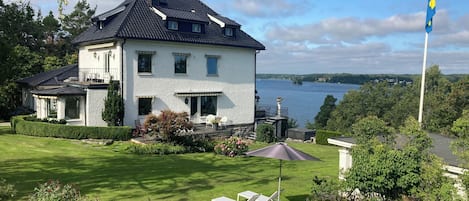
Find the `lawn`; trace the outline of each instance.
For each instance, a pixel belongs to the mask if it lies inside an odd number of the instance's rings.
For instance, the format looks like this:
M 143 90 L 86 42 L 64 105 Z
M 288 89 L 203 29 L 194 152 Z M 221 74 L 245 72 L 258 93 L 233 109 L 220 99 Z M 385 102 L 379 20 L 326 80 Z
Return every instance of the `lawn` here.
M 83 194 L 103 200 L 130 200 L 205 201 L 215 197 L 224 196 L 236 199 L 237 193 L 246 190 L 250 190 L 269 195 L 276 190 L 278 178 L 279 160 L 254 157 L 244 157 L 230 158 L 207 153 L 159 156 L 143 156 L 124 153 L 122 149 L 127 142 L 118 142 L 110 146 L 89 145 L 76 140 L 70 140 L 50 138 L 42 138 L 10 134 L 9 127 L 0 127 L 0 176 L 16 186 L 19 199 L 26 200 L 37 184 L 52 179 L 57 179 L 64 183 L 72 183 L 77 184 Z M 338 172 L 338 152 L 336 147 L 290 142 L 289 145 L 317 157 L 323 161 L 285 161 L 283 167 L 282 200 L 299 201 L 304 201 L 310 190 L 313 176 L 329 176 L 336 179 Z M 265 145 L 254 144 L 252 148 L 258 148 Z

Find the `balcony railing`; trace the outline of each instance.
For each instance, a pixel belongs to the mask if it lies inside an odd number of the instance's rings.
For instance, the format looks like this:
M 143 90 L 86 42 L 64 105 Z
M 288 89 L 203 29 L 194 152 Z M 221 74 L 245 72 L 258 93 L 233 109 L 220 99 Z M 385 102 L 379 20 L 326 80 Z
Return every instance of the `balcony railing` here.
M 82 82 L 103 83 L 108 83 L 112 80 L 119 80 L 118 70 L 116 69 L 110 69 L 106 72 L 104 68 L 83 68 L 79 70 L 79 80 Z
M 256 114 L 259 113 L 265 114 L 266 117 L 270 117 L 278 115 L 277 114 L 277 105 L 258 104 L 257 104 L 256 107 Z M 282 106 L 281 111 L 281 116 L 288 116 L 288 108 Z

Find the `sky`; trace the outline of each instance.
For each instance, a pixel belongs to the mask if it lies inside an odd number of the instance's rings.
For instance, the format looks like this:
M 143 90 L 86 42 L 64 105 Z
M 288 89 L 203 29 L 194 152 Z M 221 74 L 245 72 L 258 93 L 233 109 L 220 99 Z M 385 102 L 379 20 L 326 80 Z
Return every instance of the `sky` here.
M 374 0 L 355 0 L 351 1 L 335 0 L 201 0 L 206 4 L 220 14 L 236 21 L 242 25 L 241 29 L 266 46 L 266 50 L 260 52 L 257 57 L 257 73 L 278 73 L 301 74 L 326 73 L 383 74 L 420 74 L 422 70 L 425 38 L 425 19 L 428 0 L 396 0 L 392 1 Z M 436 0 L 436 14 L 433 19 L 433 31 L 429 34 L 428 47 L 427 66 L 438 65 L 443 74 L 469 73 L 469 0 Z M 50 10 L 57 14 L 57 0 L 30 0 L 33 8 L 40 9 L 45 16 Z M 104 12 L 115 7 L 122 1 L 100 0 L 87 0 L 93 6 L 97 5 L 97 14 Z M 70 0 L 69 4 L 65 8 L 65 12 L 71 12 L 77 0 Z

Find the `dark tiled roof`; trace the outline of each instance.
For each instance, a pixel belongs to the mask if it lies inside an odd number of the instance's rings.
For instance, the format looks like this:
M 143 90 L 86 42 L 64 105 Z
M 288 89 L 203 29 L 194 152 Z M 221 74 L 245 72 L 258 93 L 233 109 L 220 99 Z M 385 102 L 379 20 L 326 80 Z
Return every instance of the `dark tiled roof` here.
M 54 89 L 36 90 L 32 90 L 31 92 L 32 94 L 48 96 L 73 95 L 85 95 L 86 93 L 82 88 L 69 86 L 65 86 L 65 87 L 56 88 Z
M 266 49 L 263 45 L 241 30 L 237 30 L 235 37 L 225 37 L 222 33 L 222 29 L 217 23 L 209 23 L 206 27 L 205 33 L 201 34 L 197 34 L 181 32 L 169 30 L 165 27 L 165 23 L 160 16 L 152 10 L 146 0 L 127 0 L 117 7 L 125 6 L 124 10 L 112 16 L 107 16 L 102 29 L 99 29 L 98 25 L 92 26 L 73 40 L 74 43 L 91 43 L 97 41 L 120 38 L 133 39 L 168 41 L 231 46 L 251 48 L 261 50 Z M 163 7 L 157 5 L 155 8 L 170 16 L 191 20 L 209 22 L 208 14 L 219 17 L 221 21 L 233 26 L 240 25 L 233 21 L 224 17 L 223 18 L 217 13 L 198 0 L 169 0 L 168 5 Z
M 440 157 L 449 165 L 458 167 L 460 163 L 459 162 L 457 156 L 455 156 L 452 152 L 450 148 L 451 143 L 453 139 L 439 134 L 430 133 L 429 135 L 432 139 L 433 143 L 433 146 L 430 151 L 436 155 Z M 352 144 L 356 143 L 355 139 L 354 139 L 350 137 L 335 137 L 334 139 Z M 402 135 L 398 135 L 396 142 L 397 146 L 400 147 L 407 141 Z
M 227 25 L 234 26 L 238 27 L 241 26 L 241 25 L 234 21 L 226 17 L 224 17 L 220 15 L 215 15 L 217 16 L 213 16 L 220 20 Z
M 62 84 L 64 80 L 70 77 L 78 77 L 78 66 L 77 64 L 73 64 L 71 65 L 65 66 L 58 69 L 48 71 L 36 74 L 30 77 L 25 78 L 18 80 L 17 79 L 17 83 L 25 84 L 31 86 L 29 87 L 46 86 L 57 86 Z
M 201 17 L 200 14 L 194 12 L 178 10 L 174 9 L 160 8 L 157 9 L 161 11 L 168 17 L 173 18 L 186 20 L 203 22 L 207 23 L 210 22 L 206 19 L 208 18 Z

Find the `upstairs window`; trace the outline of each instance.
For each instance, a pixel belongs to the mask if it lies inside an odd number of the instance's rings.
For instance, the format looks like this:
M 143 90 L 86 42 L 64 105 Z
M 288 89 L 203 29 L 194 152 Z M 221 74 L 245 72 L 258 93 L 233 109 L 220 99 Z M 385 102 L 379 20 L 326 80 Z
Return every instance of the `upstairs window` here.
M 218 60 L 219 56 L 213 56 L 209 55 L 211 56 L 206 56 L 207 62 L 207 75 L 209 76 L 213 76 L 218 75 Z
M 178 22 L 174 21 L 168 21 L 167 23 L 168 29 L 173 30 L 178 30 Z
M 197 33 L 201 33 L 201 24 L 192 24 L 192 32 Z
M 144 53 L 139 53 L 138 56 L 138 73 L 151 73 L 152 59 L 152 54 Z
M 174 54 L 175 62 L 175 73 L 178 74 L 186 74 L 187 72 L 187 56 L 188 58 L 189 54 L 184 54 L 176 53 Z
M 234 36 L 234 29 L 232 28 L 226 27 L 224 30 L 224 35 L 227 36 L 231 37 Z

